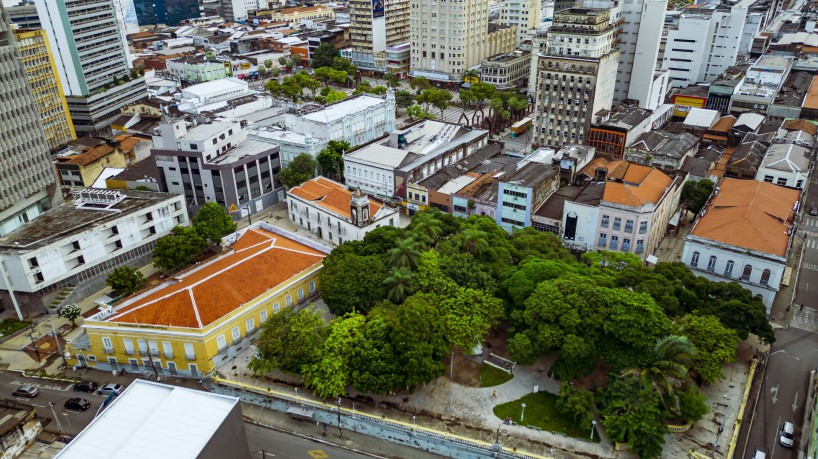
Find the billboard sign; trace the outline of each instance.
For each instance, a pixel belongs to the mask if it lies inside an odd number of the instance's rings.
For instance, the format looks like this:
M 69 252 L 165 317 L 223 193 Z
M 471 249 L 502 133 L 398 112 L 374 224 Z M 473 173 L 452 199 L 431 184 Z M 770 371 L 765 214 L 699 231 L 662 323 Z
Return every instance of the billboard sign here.
M 682 95 L 675 95 L 673 98 L 674 107 L 673 112 L 673 116 L 685 118 L 692 108 L 704 108 L 706 101 L 705 97 Z
M 384 17 L 385 15 L 384 0 L 372 0 L 373 19 L 378 18 Z

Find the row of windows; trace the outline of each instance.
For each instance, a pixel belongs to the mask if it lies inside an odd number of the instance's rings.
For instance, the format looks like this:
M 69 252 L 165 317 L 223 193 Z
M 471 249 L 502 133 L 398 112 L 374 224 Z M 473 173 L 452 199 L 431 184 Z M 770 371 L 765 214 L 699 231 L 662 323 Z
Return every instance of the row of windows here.
M 624 232 L 632 233 L 634 229 L 634 220 L 626 220 L 625 225 Z M 622 217 L 615 217 L 612 228 L 614 230 L 620 230 L 622 225 Z M 610 226 L 610 215 L 602 215 L 601 227 L 606 228 Z M 648 221 L 643 221 L 639 223 L 639 233 L 643 234 L 647 232 Z
M 749 264 L 745 264 L 740 277 L 740 281 L 749 281 L 753 271 L 753 267 Z M 728 260 L 725 266 L 723 273 L 725 277 L 733 278 L 734 262 L 733 260 Z M 706 268 L 706 272 L 716 273 L 717 258 L 716 256 L 710 256 Z M 771 269 L 763 269 L 760 281 L 760 285 L 768 285 L 771 274 Z M 700 257 L 700 252 L 697 251 L 692 254 L 690 265 L 693 268 L 698 268 Z

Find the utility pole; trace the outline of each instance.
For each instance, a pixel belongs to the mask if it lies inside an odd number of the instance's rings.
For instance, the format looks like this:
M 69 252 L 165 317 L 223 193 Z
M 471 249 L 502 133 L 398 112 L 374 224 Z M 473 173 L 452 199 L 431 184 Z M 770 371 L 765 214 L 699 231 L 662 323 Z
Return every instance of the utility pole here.
M 61 434 L 64 433 L 64 432 L 58 417 L 54 409 L 54 403 L 52 402 L 48 402 L 48 405 L 52 413 L 54 419 L 57 425 L 58 429 Z
M 342 439 L 343 436 L 342 434 L 341 419 L 341 400 L 340 396 L 337 400 L 337 407 L 338 423 L 339 435 Z
M 52 331 L 52 335 L 54 336 L 57 347 L 60 354 L 66 367 L 68 366 L 66 358 L 61 346 L 59 342 L 59 336 L 56 332 L 53 326 L 53 324 L 49 319 L 47 324 L 51 327 Z

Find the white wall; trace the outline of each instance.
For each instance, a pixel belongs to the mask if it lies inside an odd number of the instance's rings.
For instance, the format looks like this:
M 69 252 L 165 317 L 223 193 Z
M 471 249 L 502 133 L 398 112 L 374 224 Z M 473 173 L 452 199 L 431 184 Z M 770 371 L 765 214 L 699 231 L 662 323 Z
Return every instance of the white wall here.
M 563 234 L 559 235 L 566 245 L 572 246 L 589 251 L 596 249 L 598 233 L 598 222 L 599 208 L 596 206 L 592 206 L 569 201 L 565 201 L 564 206 L 561 227 Z M 568 240 L 564 239 L 564 232 L 566 223 L 566 219 L 569 213 L 574 213 L 577 217 L 577 227 L 574 240 Z
M 393 196 L 396 191 L 394 187 L 395 181 L 394 170 L 384 166 L 376 165 L 350 157 L 345 157 L 344 166 L 346 183 L 351 187 L 359 187 L 368 194 L 377 195 Z
M 290 220 L 297 225 L 315 235 L 319 234 L 318 228 L 321 228 L 321 239 L 332 244 L 337 245 L 345 241 L 353 241 L 362 240 L 366 234 L 382 226 L 395 226 L 399 221 L 398 210 L 383 208 L 379 214 L 380 218 L 363 227 L 359 227 L 353 224 L 345 217 L 307 202 L 296 196 L 288 195 L 286 201 Z M 340 233 L 338 228 L 340 222 Z

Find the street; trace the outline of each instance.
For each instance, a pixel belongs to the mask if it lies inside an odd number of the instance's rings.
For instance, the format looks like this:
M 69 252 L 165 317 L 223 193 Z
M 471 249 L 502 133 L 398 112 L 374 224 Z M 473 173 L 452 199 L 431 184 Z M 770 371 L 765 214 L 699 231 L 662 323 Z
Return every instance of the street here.
M 356 459 L 366 456 L 339 448 L 323 444 L 299 437 L 251 424 L 245 423 L 245 427 L 252 458 L 258 458 L 309 459 Z
M 809 210 L 818 205 L 818 178 L 813 170 L 807 189 L 801 214 L 798 234 L 804 238 L 804 249 L 800 267 L 794 300 L 795 310 L 793 325 L 800 327 L 799 322 L 806 324 L 806 329 L 816 330 L 815 318 L 818 313 L 818 216 L 809 216 Z M 802 303 L 805 307 L 803 311 L 799 308 Z
M 754 412 L 744 417 L 746 421 L 752 416 L 753 420 L 749 434 L 744 427 L 738 443 L 739 458 L 750 458 L 757 449 L 767 452 L 767 459 L 786 459 L 798 457 L 798 446 L 802 439 L 801 430 L 810 371 L 815 369 L 818 358 L 818 335 L 793 327 L 776 331 L 776 341 L 766 359 L 766 372 L 759 369 L 765 376 L 759 385 L 758 378 L 750 397 L 752 401 L 758 394 L 758 402 Z M 791 449 L 784 448 L 778 442 L 780 426 L 785 422 L 792 422 L 795 426 L 795 447 Z

